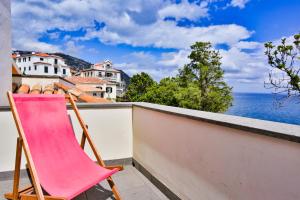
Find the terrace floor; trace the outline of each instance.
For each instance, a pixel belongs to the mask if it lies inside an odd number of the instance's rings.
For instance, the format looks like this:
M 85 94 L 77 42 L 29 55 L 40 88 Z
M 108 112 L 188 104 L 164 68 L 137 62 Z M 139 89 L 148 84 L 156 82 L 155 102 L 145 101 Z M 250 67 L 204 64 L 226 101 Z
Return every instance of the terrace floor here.
M 130 165 L 124 166 L 124 170 L 112 176 L 116 184 L 123 200 L 133 200 L 137 199 L 142 200 L 164 200 L 169 199 L 152 184 L 144 175 L 140 173 L 137 169 Z M 90 189 L 86 192 L 78 196 L 75 200 L 110 200 L 114 199 L 111 191 L 107 181 L 103 181 L 98 185 Z M 11 192 L 12 188 L 13 182 L 11 178 L 4 180 L 0 180 L 0 199 L 4 199 L 4 193 Z M 25 176 L 26 177 L 21 178 L 21 187 L 24 187 L 30 185 L 29 179 Z

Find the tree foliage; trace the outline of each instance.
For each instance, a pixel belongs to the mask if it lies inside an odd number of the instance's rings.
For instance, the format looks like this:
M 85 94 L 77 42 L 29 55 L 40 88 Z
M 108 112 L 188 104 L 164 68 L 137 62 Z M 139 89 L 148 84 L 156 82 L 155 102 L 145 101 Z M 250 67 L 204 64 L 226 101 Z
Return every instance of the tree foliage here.
M 231 105 L 233 100 L 231 92 L 232 88 L 229 87 L 223 79 L 224 73 L 221 67 L 221 57 L 218 51 L 212 49 L 211 44 L 206 42 L 197 42 L 191 46 L 192 51 L 188 58 L 192 61 L 189 64 L 185 65 L 183 69 L 179 71 L 179 76 L 184 86 L 188 83 L 194 82 L 198 87 L 200 94 L 199 109 L 205 111 L 219 112 L 223 112 L 227 110 Z
M 147 89 L 155 85 L 156 85 L 156 83 L 151 77 L 151 76 L 146 73 L 142 72 L 142 73 L 134 75 L 131 79 L 126 93 L 124 97 L 125 101 L 130 101 L 132 102 L 141 101 L 141 97 L 147 92 Z
M 158 84 L 148 75 L 144 73 L 135 75 L 133 76 L 127 92 L 125 96 L 129 101 L 139 101 L 186 108 L 215 112 L 223 112 L 228 109 L 232 102 L 231 88 L 224 82 L 223 78 L 224 72 L 221 68 L 221 58 L 218 52 L 212 49 L 211 43 L 198 42 L 191 46 L 191 53 L 189 56 L 191 62 L 181 69 L 176 77 L 170 77 L 162 79 Z
M 266 49 L 265 53 L 268 58 L 268 62 L 272 69 L 269 73 L 269 81 L 265 83 L 265 87 L 273 89 L 275 93 L 285 93 L 288 97 L 293 96 L 300 96 L 300 38 L 300 34 L 296 34 L 292 43 L 287 45 L 287 39 L 285 38 L 282 39 L 280 44 L 276 46 L 271 42 L 265 43 L 265 47 Z

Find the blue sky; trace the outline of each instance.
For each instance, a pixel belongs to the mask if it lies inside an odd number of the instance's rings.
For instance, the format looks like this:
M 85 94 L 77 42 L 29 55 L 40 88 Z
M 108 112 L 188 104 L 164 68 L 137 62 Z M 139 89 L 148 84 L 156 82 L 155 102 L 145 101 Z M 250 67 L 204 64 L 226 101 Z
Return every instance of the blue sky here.
M 122 69 L 130 75 L 143 71 L 148 73 L 158 80 L 167 76 L 173 76 L 177 73 L 178 69 L 188 62 L 189 46 L 196 41 L 210 41 L 222 56 L 222 67 L 225 72 L 225 79 L 233 87 L 235 92 L 272 92 L 265 89 L 263 83 L 266 79 L 269 70 L 264 53 L 263 43 L 267 41 L 277 42 L 283 37 L 291 38 L 293 34 L 300 32 L 300 23 L 299 18 L 300 0 L 224 0 L 168 1 L 150 0 L 146 1 L 130 0 L 126 1 L 78 0 L 12 0 L 13 49 L 52 52 L 62 52 L 79 57 L 93 63 L 109 59 L 114 63 L 115 67 Z

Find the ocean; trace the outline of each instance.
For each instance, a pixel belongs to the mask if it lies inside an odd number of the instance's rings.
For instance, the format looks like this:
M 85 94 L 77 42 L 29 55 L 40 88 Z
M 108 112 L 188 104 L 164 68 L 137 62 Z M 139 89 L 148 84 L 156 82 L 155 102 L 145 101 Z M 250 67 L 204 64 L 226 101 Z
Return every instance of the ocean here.
M 229 109 L 225 114 L 233 115 L 252 118 L 272 121 L 293 124 L 300 125 L 300 98 L 295 97 L 284 101 L 279 105 L 279 101 L 275 99 L 277 99 L 284 96 L 270 94 L 244 93 L 233 93 L 234 97 L 233 106 L 229 108 Z

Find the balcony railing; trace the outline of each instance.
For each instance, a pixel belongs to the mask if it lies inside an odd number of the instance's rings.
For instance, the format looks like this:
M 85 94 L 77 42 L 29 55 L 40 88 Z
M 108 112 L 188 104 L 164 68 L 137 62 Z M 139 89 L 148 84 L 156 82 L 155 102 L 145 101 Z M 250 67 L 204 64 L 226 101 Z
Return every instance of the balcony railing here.
M 106 76 L 102 78 L 106 79 L 104 80 L 111 81 L 117 81 L 117 77 L 115 76 L 108 77 Z
M 300 199 L 300 192 L 298 188 L 300 184 L 300 126 L 272 122 L 219 114 L 191 110 L 145 103 L 115 103 L 113 104 L 79 104 L 80 112 L 88 125 L 91 134 L 104 159 L 111 160 L 133 158 L 136 167 L 163 192 L 170 198 L 195 199 Z M 0 171 L 12 171 L 14 167 L 15 146 L 17 134 L 9 108 L 1 108 L 0 115 Z M 70 114 L 76 135 L 81 137 L 81 129 L 75 118 L 74 114 L 70 109 Z M 91 155 L 91 150 L 87 148 L 87 152 Z

